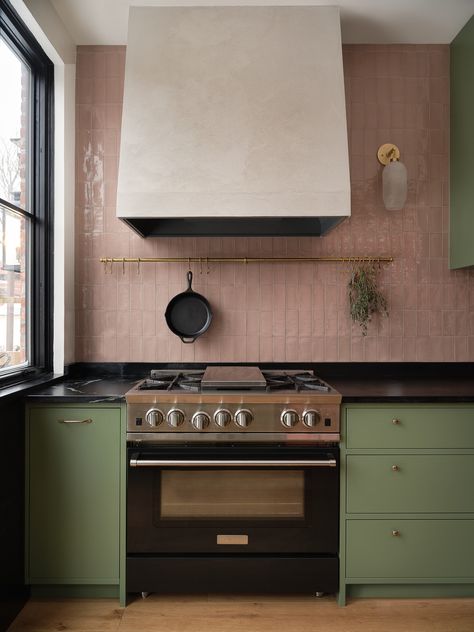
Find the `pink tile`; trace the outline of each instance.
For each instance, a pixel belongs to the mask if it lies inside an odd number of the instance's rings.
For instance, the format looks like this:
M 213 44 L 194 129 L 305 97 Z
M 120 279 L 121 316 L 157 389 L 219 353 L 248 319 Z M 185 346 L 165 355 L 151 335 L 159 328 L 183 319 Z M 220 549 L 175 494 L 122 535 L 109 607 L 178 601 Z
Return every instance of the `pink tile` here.
M 470 355 L 469 342 L 469 338 L 466 336 L 455 336 L 454 339 L 454 358 L 456 362 L 465 362 L 472 361 L 472 355 Z
M 413 362 L 417 360 L 416 349 L 416 337 L 405 337 L 403 341 L 403 361 L 408 362 Z
M 286 328 L 285 333 L 287 337 L 298 337 L 298 310 L 286 310 Z
M 279 337 L 272 337 L 272 353 L 273 361 L 279 363 L 286 361 L 286 338 L 283 336 Z
M 242 360 L 248 359 L 248 361 L 259 361 L 260 351 L 260 340 L 258 335 L 247 335 L 244 341 L 245 347 Z
M 430 336 L 441 336 L 443 333 L 443 322 L 442 311 L 438 310 L 434 310 L 430 312 L 430 326 L 429 328 Z
M 395 362 L 399 362 L 403 361 L 403 338 L 399 337 L 392 337 L 390 340 L 390 361 Z
M 338 362 L 349 362 L 351 359 L 351 341 L 350 336 L 338 336 Z
M 76 106 L 76 126 L 78 130 L 92 130 L 92 106 L 87 104 L 81 105 L 80 104 Z
M 286 336 L 285 339 L 285 362 L 297 362 L 298 360 L 299 349 L 298 344 L 298 338 Z
M 298 331 L 300 336 L 305 337 L 310 337 L 312 333 L 312 311 L 303 310 L 305 311 L 300 310 L 298 313 Z
M 126 46 L 122 47 L 113 47 L 118 50 L 112 50 L 109 52 L 107 51 L 105 55 L 106 71 L 106 77 L 121 77 L 124 71 L 125 55 Z M 122 48 L 122 51 L 117 49 Z
M 387 337 L 378 337 L 377 342 L 377 360 L 380 362 L 386 362 L 390 360 L 390 339 Z
M 259 355 L 259 360 L 262 362 L 269 362 L 273 361 L 273 338 L 270 336 L 260 336 Z

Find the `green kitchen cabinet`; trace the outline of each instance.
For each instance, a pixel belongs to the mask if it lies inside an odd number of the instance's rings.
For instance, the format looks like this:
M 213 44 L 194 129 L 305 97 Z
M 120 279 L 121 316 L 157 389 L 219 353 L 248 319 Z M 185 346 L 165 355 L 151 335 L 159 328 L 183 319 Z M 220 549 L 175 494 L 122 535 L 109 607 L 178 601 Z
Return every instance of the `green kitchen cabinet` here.
M 345 443 L 348 449 L 362 448 L 373 448 L 377 449 L 386 448 L 411 448 L 436 449 L 457 448 L 461 447 L 474 448 L 473 415 L 473 409 L 467 406 L 452 407 L 427 405 L 423 406 L 373 406 L 367 408 L 347 409 L 346 439 Z
M 384 579 L 389 582 L 410 577 L 412 582 L 437 578 L 449 579 L 458 578 L 472 578 L 474 566 L 474 547 L 465 546 L 472 538 L 474 531 L 474 520 L 452 519 L 440 520 L 436 519 L 406 520 L 391 517 L 386 519 L 348 520 L 347 527 L 347 548 L 346 569 L 349 576 L 355 578 Z
M 343 407 L 341 434 L 341 516 L 339 604 L 345 605 L 346 596 L 387 597 L 474 596 L 474 497 L 471 487 L 474 476 L 474 404 L 350 404 Z
M 474 180 L 473 176 L 474 166 L 474 155 L 472 149 L 474 141 L 474 117 L 473 113 L 474 97 L 474 15 L 455 38 L 450 46 L 451 68 L 451 97 L 450 114 L 451 118 L 450 181 L 450 267 L 456 269 L 474 265 Z
M 67 405 L 28 405 L 26 418 L 27 428 L 27 517 L 26 574 L 27 582 L 33 586 L 33 594 L 43 594 L 89 596 L 117 596 L 124 579 L 124 515 L 125 481 L 123 464 L 125 451 L 124 411 L 120 405 Z
M 474 493 L 469 495 L 461 481 L 474 481 L 474 457 L 469 454 L 450 454 L 366 454 L 348 455 L 346 459 L 346 509 L 347 513 L 470 513 L 474 513 Z

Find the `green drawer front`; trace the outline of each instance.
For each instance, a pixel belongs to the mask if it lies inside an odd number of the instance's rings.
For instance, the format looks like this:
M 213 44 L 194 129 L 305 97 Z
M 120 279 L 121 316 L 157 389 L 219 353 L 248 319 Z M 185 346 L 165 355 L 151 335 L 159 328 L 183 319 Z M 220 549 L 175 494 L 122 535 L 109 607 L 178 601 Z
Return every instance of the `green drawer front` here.
M 29 579 L 30 583 L 118 583 L 119 567 L 120 409 L 50 407 L 31 409 L 29 415 Z M 60 420 L 80 421 L 92 418 L 92 423 L 60 424 Z
M 466 481 L 474 481 L 474 455 L 441 455 L 347 455 L 347 513 L 422 513 L 427 512 L 474 513 L 474 495 L 466 486 Z
M 347 527 L 346 576 L 350 578 L 474 578 L 474 520 L 398 520 L 394 518 L 389 520 L 348 520 Z M 393 535 L 392 531 L 399 532 L 398 536 Z
M 348 448 L 474 448 L 474 408 L 453 408 L 436 406 L 432 408 L 405 408 L 404 407 L 374 407 L 359 409 L 347 409 L 346 444 Z

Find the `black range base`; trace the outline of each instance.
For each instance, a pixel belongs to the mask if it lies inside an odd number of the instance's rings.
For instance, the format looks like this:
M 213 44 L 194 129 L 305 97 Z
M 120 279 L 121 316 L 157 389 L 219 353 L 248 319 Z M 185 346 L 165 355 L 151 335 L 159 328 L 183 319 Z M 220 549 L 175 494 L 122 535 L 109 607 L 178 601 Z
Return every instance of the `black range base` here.
M 318 556 L 277 556 L 241 555 L 237 557 L 224 555 L 202 556 L 128 556 L 126 568 L 127 584 L 127 592 L 132 593 L 148 592 L 169 593 L 261 593 L 297 593 L 301 594 L 334 593 L 338 590 L 339 561 L 336 555 Z

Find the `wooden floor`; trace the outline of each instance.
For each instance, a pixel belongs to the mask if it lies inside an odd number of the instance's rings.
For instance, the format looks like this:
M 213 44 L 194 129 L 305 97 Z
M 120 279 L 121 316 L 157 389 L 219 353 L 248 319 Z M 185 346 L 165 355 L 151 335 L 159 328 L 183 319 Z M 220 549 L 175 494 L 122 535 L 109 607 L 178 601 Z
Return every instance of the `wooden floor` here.
M 31 600 L 10 627 L 8 632 L 107 632 L 111 631 L 130 632 L 388 632 L 474 632 L 474 599 L 426 600 L 355 600 L 344 608 L 339 608 L 333 597 L 318 598 L 271 596 L 165 596 L 150 595 L 146 600 L 137 599 L 121 610 L 115 600 Z

